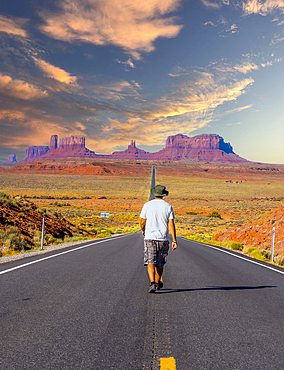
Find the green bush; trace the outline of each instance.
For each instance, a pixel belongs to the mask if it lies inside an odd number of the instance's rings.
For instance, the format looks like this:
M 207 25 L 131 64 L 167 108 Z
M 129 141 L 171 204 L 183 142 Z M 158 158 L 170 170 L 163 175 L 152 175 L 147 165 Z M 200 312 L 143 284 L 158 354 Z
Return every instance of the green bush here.
M 242 251 L 244 247 L 242 243 L 240 243 L 232 242 L 230 246 L 231 249 L 234 250 L 238 250 Z
M 216 211 L 213 211 L 207 215 L 207 217 L 216 218 L 222 219 L 220 218 L 222 218 L 220 214 Z
M 198 213 L 194 211 L 186 211 L 185 213 L 189 215 L 197 215 Z
M 258 249 L 254 250 L 250 253 L 250 256 L 256 259 L 264 261 L 267 261 L 267 259 L 262 255 Z
M 256 247 L 249 247 L 246 252 L 247 254 L 251 254 L 253 251 L 258 250 Z

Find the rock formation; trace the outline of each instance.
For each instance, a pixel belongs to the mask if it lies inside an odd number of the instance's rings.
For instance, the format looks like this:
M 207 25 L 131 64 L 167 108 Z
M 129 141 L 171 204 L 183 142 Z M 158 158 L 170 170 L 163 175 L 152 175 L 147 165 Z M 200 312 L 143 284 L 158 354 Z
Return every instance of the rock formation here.
M 150 159 L 151 155 L 151 153 L 149 153 L 136 147 L 135 141 L 132 140 L 131 143 L 125 151 L 119 152 L 114 152 L 112 155 L 108 156 L 109 158 L 114 159 L 120 159 L 139 160 L 146 159 L 144 160 Z
M 58 145 L 58 136 L 56 135 L 52 135 L 50 141 L 50 150 L 53 150 L 57 149 Z
M 242 163 L 247 161 L 234 153 L 230 143 L 225 143 L 223 138 L 221 136 L 214 134 L 204 134 L 193 137 L 189 137 L 178 133 L 177 135 L 168 137 L 166 143 L 166 147 L 157 153 L 154 153 L 152 159 L 161 160 L 181 161 L 216 162 Z
M 50 147 L 46 146 L 34 146 L 30 147 L 26 150 L 26 154 L 25 158 L 22 162 L 28 162 L 39 159 L 41 160 L 48 159 L 52 159 L 72 157 L 84 157 L 91 158 L 96 157 L 95 153 L 91 151 L 85 147 L 85 137 L 80 137 L 72 136 L 65 138 L 60 139 L 58 147 L 58 135 L 52 135 L 50 141 Z
M 59 149 L 63 149 L 65 150 L 70 151 L 78 149 L 86 149 L 85 146 L 85 137 L 81 137 L 71 136 L 69 137 L 60 139 L 59 145 Z
M 7 164 L 8 163 L 16 163 L 17 162 L 16 157 L 16 155 L 14 154 L 12 154 L 8 156 Z
M 24 161 L 29 161 L 34 159 L 38 157 L 43 155 L 49 151 L 49 147 L 47 146 L 31 146 L 27 148 L 25 153 L 25 157 Z
M 24 162 L 28 162 L 40 158 L 41 160 L 73 157 L 90 158 L 118 159 L 139 160 L 155 160 L 178 161 L 207 162 L 238 163 L 242 163 L 249 162 L 234 153 L 231 144 L 225 142 L 221 136 L 214 134 L 206 134 L 190 137 L 182 134 L 178 134 L 173 136 L 169 136 L 166 141 L 166 147 L 158 152 L 154 153 L 147 152 L 136 147 L 134 139 L 125 151 L 117 151 L 110 155 L 98 155 L 94 152 L 86 148 L 85 143 L 85 137 L 80 137 L 72 136 L 60 139 L 58 144 L 58 135 L 52 135 L 50 141 L 50 147 L 37 146 L 29 147 L 26 151 Z
M 169 136 L 166 141 L 166 147 L 158 152 L 154 153 L 150 153 L 140 149 L 136 148 L 135 141 L 132 141 L 127 150 L 120 152 L 115 152 L 111 155 L 107 156 L 97 156 L 106 158 L 115 159 L 144 160 L 156 160 L 179 161 L 206 162 L 240 163 L 248 162 L 234 153 L 230 143 L 225 143 L 223 138 L 221 136 L 214 134 L 204 134 L 193 137 L 189 137 L 181 134 L 178 134 L 173 136 Z

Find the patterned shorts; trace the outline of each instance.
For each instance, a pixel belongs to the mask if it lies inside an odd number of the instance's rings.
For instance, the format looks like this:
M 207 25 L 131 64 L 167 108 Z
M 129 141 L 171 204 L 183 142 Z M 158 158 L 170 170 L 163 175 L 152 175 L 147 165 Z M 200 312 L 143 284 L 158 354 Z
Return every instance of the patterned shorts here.
M 168 252 L 169 248 L 169 243 L 168 241 L 148 240 L 144 240 L 144 265 L 153 264 L 158 268 L 162 268 L 167 261 Z

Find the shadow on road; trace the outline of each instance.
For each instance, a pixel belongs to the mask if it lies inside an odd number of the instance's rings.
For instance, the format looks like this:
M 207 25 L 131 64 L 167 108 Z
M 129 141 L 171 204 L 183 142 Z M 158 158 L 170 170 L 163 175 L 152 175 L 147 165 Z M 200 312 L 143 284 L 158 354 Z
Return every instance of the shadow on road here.
M 275 288 L 278 286 L 213 286 L 211 287 L 200 288 L 184 289 L 177 289 L 165 288 L 156 292 L 156 294 L 164 294 L 175 293 L 184 292 L 203 291 L 221 290 L 226 291 L 245 290 L 251 290 L 262 289 L 271 288 Z

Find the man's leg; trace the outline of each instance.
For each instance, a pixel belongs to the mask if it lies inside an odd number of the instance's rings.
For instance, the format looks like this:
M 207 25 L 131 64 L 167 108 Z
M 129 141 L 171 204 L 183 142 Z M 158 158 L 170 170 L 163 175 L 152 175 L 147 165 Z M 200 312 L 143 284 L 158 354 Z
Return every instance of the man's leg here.
M 155 282 L 155 269 L 154 264 L 148 264 L 147 266 L 147 270 L 150 282 L 153 283 L 151 282 Z
M 156 271 L 155 278 L 156 283 L 160 282 L 160 281 L 162 277 L 163 272 L 163 268 L 155 268 L 155 273 Z

